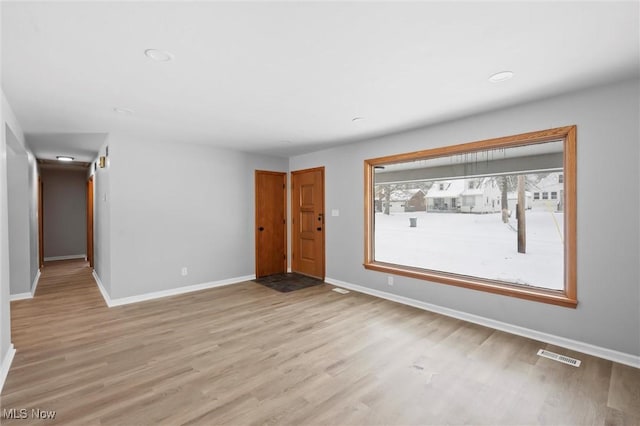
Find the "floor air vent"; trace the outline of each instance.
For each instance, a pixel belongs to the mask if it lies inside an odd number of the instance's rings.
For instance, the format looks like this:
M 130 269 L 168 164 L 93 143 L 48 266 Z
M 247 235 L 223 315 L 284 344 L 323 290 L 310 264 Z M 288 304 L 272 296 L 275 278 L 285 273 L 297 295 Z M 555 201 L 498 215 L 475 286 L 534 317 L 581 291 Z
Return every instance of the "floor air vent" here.
M 576 359 L 561 355 L 543 349 L 539 349 L 537 355 L 557 361 L 563 363 L 571 365 L 576 367 L 580 367 L 581 361 Z
M 349 293 L 349 291 L 345 289 L 339 288 L 335 287 L 337 288 L 334 288 L 331 290 L 337 292 L 341 294 L 345 294 Z

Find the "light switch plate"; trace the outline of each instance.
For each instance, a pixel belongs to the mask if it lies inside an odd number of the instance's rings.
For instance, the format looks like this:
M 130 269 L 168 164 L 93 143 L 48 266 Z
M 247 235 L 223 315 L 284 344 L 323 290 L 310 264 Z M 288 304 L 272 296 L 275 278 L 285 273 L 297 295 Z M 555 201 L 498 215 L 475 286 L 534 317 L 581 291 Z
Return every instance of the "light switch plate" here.
M 339 215 L 339 210 L 337 209 L 332 209 L 331 211 L 331 215 L 334 217 L 338 217 Z

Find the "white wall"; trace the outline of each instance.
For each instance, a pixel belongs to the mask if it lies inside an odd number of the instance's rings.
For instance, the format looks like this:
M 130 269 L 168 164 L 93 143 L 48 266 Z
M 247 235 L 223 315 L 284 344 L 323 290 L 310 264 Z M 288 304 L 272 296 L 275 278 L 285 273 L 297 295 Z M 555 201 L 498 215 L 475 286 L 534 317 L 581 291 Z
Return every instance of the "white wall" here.
M 254 253 L 254 169 L 286 171 L 288 163 L 286 159 L 256 155 L 192 144 L 164 143 L 134 140 L 112 134 L 109 141 L 109 156 L 111 257 L 110 298 L 119 298 L 251 275 L 255 274 Z M 188 267 L 188 275 L 183 277 L 180 272 L 182 267 Z
M 10 299 L 10 273 L 8 205 L 7 180 L 7 144 L 6 139 L 7 133 L 11 132 L 22 146 L 24 146 L 24 135 L 14 114 L 5 97 L 4 93 L 0 91 L 1 95 L 0 122 L 0 370 L 7 368 L 11 354 Z M 3 386 L 2 377 L 0 377 L 0 388 Z
M 31 293 L 30 260 L 30 248 L 31 238 L 29 234 L 30 230 L 30 218 L 29 211 L 30 195 L 28 183 L 29 175 L 29 164 L 27 155 L 10 129 L 6 129 L 7 171 L 8 218 L 9 226 L 9 248 L 10 270 L 10 291 L 12 295 Z
M 3 106 L 0 121 L 1 128 L 0 129 L 0 367 L 7 368 L 8 357 L 11 346 L 10 307 L 10 274 L 8 212 L 7 177 L 6 169 L 7 163 L 6 134 L 10 131 L 6 128 L 4 115 L 8 113 L 5 108 L 5 99 L 3 93 L 2 98 Z M 0 378 L 0 390 L 3 383 L 1 376 Z
M 326 166 L 326 209 L 340 209 L 340 217 L 327 216 L 326 233 L 327 277 L 424 302 L 633 355 L 640 355 L 639 224 L 638 218 L 639 202 L 639 81 L 634 80 L 583 91 L 389 136 L 290 158 L 290 171 L 319 166 Z M 394 287 L 388 287 L 386 274 L 363 269 L 363 163 L 365 159 L 563 126 L 576 124 L 578 129 L 577 188 L 578 215 L 577 231 L 578 305 L 576 309 L 567 308 L 403 277 L 396 277 Z M 621 201 L 615 209 L 602 202 L 602 194 L 607 194 L 607 198 Z
M 110 179 L 110 168 L 107 160 L 107 167 L 103 168 L 97 167 L 93 174 L 94 178 L 94 271 L 107 293 L 111 294 L 111 227 L 110 220 L 111 214 Z M 106 148 L 109 140 L 108 138 L 106 144 L 100 149 L 99 156 L 105 155 Z
M 53 168 L 44 167 L 40 170 L 43 184 L 44 228 L 44 259 L 68 256 L 86 256 L 86 243 L 87 239 L 86 230 L 86 191 L 87 171 L 82 169 L 57 167 Z

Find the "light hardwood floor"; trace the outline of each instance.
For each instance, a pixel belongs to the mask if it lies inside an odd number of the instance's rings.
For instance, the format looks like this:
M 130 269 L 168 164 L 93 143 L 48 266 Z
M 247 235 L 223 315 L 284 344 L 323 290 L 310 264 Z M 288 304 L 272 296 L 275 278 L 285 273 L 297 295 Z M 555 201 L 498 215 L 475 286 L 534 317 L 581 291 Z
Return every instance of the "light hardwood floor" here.
M 41 424 L 327 424 L 371 425 L 384 424 L 562 424 L 591 425 L 640 424 L 640 370 L 358 293 L 340 295 L 324 285 L 284 294 L 250 282 L 114 308 L 107 308 L 85 262 L 65 261 L 46 264 L 35 299 L 11 302 L 12 336 L 17 352 L 0 399 L 1 408 L 56 410 L 56 418 Z M 582 359 L 579 369 L 536 356 L 539 347 Z M 2 424 L 30 424 L 35 420 L 1 420 Z

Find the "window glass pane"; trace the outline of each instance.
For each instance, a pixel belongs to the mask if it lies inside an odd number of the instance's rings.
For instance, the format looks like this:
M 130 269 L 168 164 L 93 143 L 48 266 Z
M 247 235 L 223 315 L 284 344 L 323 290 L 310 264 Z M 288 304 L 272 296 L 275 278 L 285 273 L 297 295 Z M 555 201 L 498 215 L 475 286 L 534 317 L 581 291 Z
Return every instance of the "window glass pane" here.
M 503 282 L 512 285 L 537 287 L 561 291 L 564 287 L 564 237 L 563 200 L 557 200 L 558 194 L 563 194 L 563 183 L 559 176 L 563 173 L 563 140 L 535 144 L 387 164 L 375 168 L 373 182 L 375 211 L 373 221 L 373 255 L 375 261 L 415 268 Z M 549 193 L 555 194 L 554 202 L 549 200 Z

